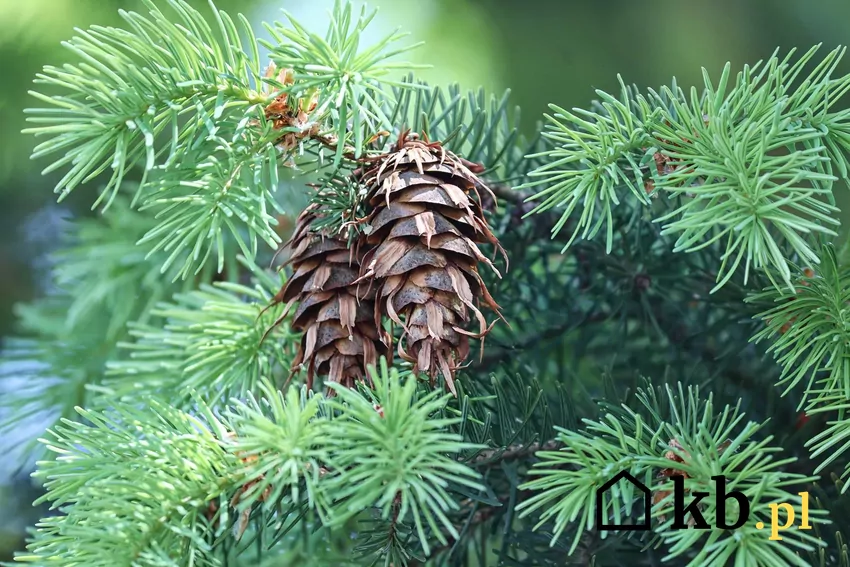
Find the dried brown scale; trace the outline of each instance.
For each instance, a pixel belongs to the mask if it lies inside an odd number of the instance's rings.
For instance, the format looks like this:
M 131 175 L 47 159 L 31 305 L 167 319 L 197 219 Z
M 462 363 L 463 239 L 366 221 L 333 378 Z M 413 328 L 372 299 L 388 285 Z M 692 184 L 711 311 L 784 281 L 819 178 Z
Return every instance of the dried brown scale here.
M 272 123 L 274 130 L 282 130 L 286 128 L 290 130 L 281 136 L 275 141 L 275 145 L 284 152 L 292 151 L 304 138 L 319 136 L 319 124 L 311 120 L 310 113 L 317 107 L 317 98 L 315 94 L 307 101 L 291 100 L 289 93 L 281 92 L 265 107 L 264 114 L 266 120 Z M 264 76 L 268 79 L 273 79 L 283 87 L 288 87 L 294 83 L 294 76 L 291 69 L 278 69 L 274 63 L 270 63 L 265 72 Z M 268 95 L 272 90 L 269 85 L 265 83 L 264 90 Z
M 298 352 L 293 363 L 292 373 L 306 366 L 308 387 L 312 388 L 315 376 L 326 377 L 327 381 L 340 383 L 348 387 L 367 377 L 365 370 L 369 365 L 375 365 L 379 356 L 386 353 L 373 320 L 375 292 L 369 290 L 367 285 L 355 283 L 358 278 L 362 254 L 357 246 L 351 249 L 341 239 L 313 231 L 312 224 L 317 218 L 317 206 L 310 206 L 299 216 L 293 236 L 285 246 L 292 250 L 291 256 L 285 265 L 292 264 L 292 275 L 274 298 L 271 305 L 286 303 L 286 308 L 273 326 L 279 325 L 295 306 L 291 324 L 292 329 L 304 332 Z
M 499 273 L 478 246 L 489 242 L 505 255 L 483 216 L 480 190 L 495 198 L 463 161 L 437 143 L 428 143 L 404 134 L 395 148 L 359 172 L 359 181 L 368 188 L 367 203 L 372 208 L 367 223 L 370 229 L 366 242 L 370 249 L 363 258 L 360 281 L 371 281 L 376 289 L 374 321 L 378 327 L 385 316 L 404 329 L 397 347 L 399 355 L 414 365 L 414 371 L 428 374 L 433 384 L 438 374 L 442 374 L 449 389 L 455 394 L 454 375 L 469 355 L 469 337 L 484 338 L 491 328 L 478 306 L 481 302 L 501 317 L 498 306 L 487 290 L 478 270 L 481 263 Z M 473 318 L 477 321 L 477 331 L 470 331 L 466 328 Z M 390 347 L 391 337 L 384 337 Z

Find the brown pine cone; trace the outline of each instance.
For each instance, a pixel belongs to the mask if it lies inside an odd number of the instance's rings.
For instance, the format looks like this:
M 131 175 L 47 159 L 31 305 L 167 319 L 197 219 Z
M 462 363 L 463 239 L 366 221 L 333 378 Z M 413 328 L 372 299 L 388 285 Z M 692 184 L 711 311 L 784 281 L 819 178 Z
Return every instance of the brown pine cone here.
M 304 332 L 299 350 L 293 363 L 293 373 L 306 364 L 308 385 L 311 389 L 316 375 L 352 388 L 356 381 L 367 379 L 366 368 L 377 363 L 378 357 L 386 352 L 373 319 L 375 292 L 369 290 L 367 285 L 355 283 L 358 278 L 362 256 L 358 246 L 349 249 L 345 241 L 337 237 L 312 231 L 312 223 L 317 217 L 317 206 L 309 206 L 298 218 L 293 236 L 286 245 L 292 250 L 287 264 L 292 264 L 293 274 L 274 298 L 272 305 L 286 303 L 286 308 L 274 325 L 278 325 L 297 303 L 291 325 L 293 329 Z
M 370 231 L 366 240 L 371 249 L 364 257 L 361 270 L 361 280 L 372 280 L 377 289 L 374 320 L 378 326 L 385 315 L 405 329 L 398 347 L 399 356 L 414 364 L 414 372 L 428 373 L 433 383 L 438 372 L 442 374 L 450 391 L 456 395 L 454 376 L 469 354 L 469 337 L 483 338 L 491 329 L 477 305 L 481 301 L 500 316 L 499 307 L 489 293 L 477 269 L 481 262 L 498 273 L 490 260 L 482 254 L 477 244 L 490 243 L 505 255 L 483 216 L 479 187 L 491 192 L 460 159 L 437 143 L 427 143 L 404 134 L 394 150 L 375 160 L 359 181 L 368 188 L 367 200 L 372 209 L 368 222 Z M 465 329 L 472 313 L 479 323 L 477 333 Z

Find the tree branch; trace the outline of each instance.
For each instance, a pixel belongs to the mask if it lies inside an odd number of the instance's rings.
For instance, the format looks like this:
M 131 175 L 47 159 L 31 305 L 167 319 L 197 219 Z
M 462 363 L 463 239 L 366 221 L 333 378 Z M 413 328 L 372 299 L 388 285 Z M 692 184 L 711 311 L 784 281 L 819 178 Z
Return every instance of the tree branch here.
M 490 189 L 497 198 L 513 204 L 518 205 L 525 203 L 528 198 L 532 197 L 535 194 L 526 190 L 518 190 L 506 184 L 496 184 L 488 186 Z
M 499 448 L 489 449 L 479 452 L 471 462 L 472 465 L 492 465 L 504 461 L 516 459 L 531 455 L 540 451 L 553 451 L 559 449 L 561 445 L 557 440 L 551 440 L 543 443 L 535 442 L 527 445 L 519 444 L 509 446 L 505 448 Z

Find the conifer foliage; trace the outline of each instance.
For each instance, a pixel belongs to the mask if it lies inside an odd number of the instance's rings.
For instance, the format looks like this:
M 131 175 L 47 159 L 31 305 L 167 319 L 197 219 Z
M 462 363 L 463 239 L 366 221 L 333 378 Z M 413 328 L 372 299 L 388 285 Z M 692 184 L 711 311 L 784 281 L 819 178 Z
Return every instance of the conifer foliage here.
M 57 253 L 46 297 L 18 308 L 20 336 L 4 340 L 0 373 L 0 451 L 40 458 L 34 478 L 52 512 L 36 526 L 17 562 L 56 567 L 411 566 L 708 566 L 847 566 L 850 375 L 850 249 L 836 240 L 840 220 L 834 192 L 850 175 L 850 111 L 844 105 L 850 78 L 838 72 L 843 51 L 776 54 L 733 75 L 730 66 L 698 87 L 601 92 L 586 110 L 556 107 L 531 140 L 521 135 L 508 97 L 430 86 L 408 74 L 397 32 L 367 47 L 363 38 L 374 13 L 337 0 L 323 36 L 291 19 L 266 25 L 269 41 L 259 42 L 249 21 L 215 9 L 197 10 L 184 0 L 143 0 L 147 13 L 123 12 L 124 28 L 90 27 L 66 43 L 76 63 L 45 67 L 30 117 L 46 172 L 62 171 L 56 193 L 87 192 L 104 216 L 73 222 Z M 619 484 L 597 499 L 597 491 L 624 470 L 651 489 L 650 531 L 601 531 L 593 519 L 635 520 L 642 495 Z M 674 473 L 681 473 L 687 495 L 704 494 L 696 510 L 711 524 L 702 530 L 675 527 Z M 752 513 L 739 528 L 723 528 L 735 511 L 713 481 L 718 474 L 749 499 Z M 812 527 L 786 529 L 774 540 L 765 528 L 776 505 Z M 19 432 L 31 420 L 48 429 L 41 440 L 21 439 Z

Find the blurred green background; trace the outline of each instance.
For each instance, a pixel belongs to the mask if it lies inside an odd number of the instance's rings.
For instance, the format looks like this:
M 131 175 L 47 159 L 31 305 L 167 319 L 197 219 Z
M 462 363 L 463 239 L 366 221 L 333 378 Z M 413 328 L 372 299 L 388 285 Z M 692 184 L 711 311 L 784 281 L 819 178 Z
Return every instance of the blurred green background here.
M 819 42 L 829 49 L 850 40 L 850 3 L 845 0 L 631 0 L 373 0 L 370 4 L 381 9 L 372 30 L 376 37 L 400 26 L 411 33 L 411 41 L 426 41 L 426 46 L 414 52 L 414 60 L 435 65 L 421 76 L 438 85 L 456 82 L 469 89 L 482 86 L 491 91 L 513 90 L 513 102 L 522 108 L 525 130 L 531 132 L 550 101 L 566 107 L 587 105 L 595 89 L 616 90 L 618 72 L 626 81 L 644 87 L 666 85 L 674 75 L 684 87 L 701 81 L 701 66 L 716 77 L 725 62 L 731 61 L 735 69 L 770 55 L 774 49 L 807 48 Z M 59 44 L 73 34 L 73 27 L 120 24 L 117 9 L 144 10 L 141 0 L 0 0 L 0 249 L 0 338 L 13 330 L 13 305 L 42 293 L 48 254 L 60 232 L 63 219 L 92 214 L 87 208 L 93 198 L 82 189 L 59 205 L 51 192 L 56 177 L 40 175 L 45 164 L 28 160 L 35 140 L 19 133 L 25 124 L 23 109 L 33 101 L 27 94 L 33 78 L 44 64 L 61 65 L 70 55 Z M 38 513 L 29 507 L 37 492 L 28 480 L 28 465 L 0 455 L 0 562 L 22 547 L 25 527 L 34 522 Z M 283 18 L 279 10 L 284 7 L 313 29 L 322 30 L 333 0 L 220 0 L 219 7 L 245 13 L 254 23 Z M 850 62 L 843 62 L 842 72 L 850 71 Z M 206 0 L 189 0 L 200 8 Z

